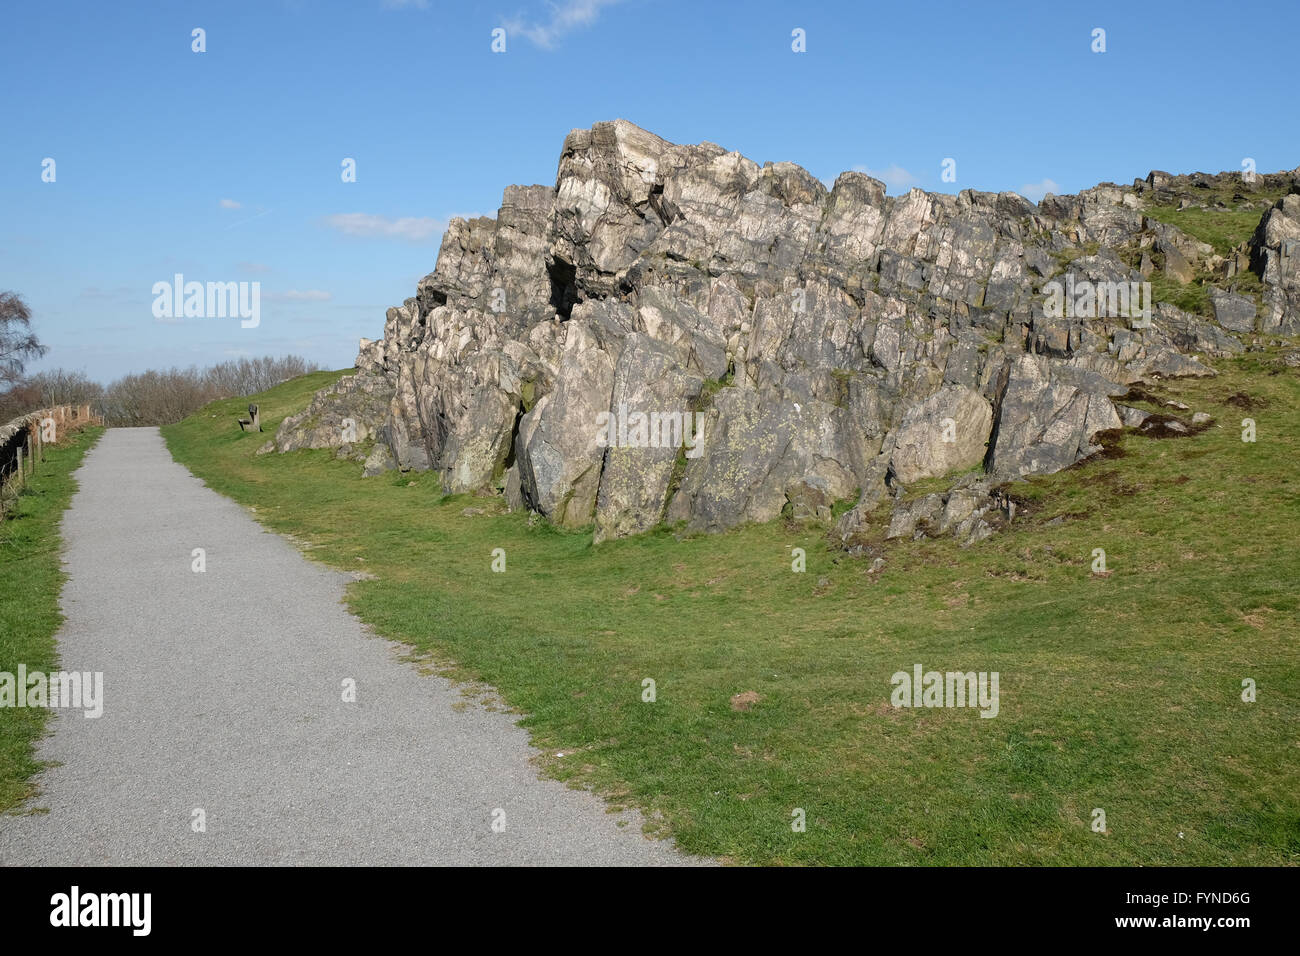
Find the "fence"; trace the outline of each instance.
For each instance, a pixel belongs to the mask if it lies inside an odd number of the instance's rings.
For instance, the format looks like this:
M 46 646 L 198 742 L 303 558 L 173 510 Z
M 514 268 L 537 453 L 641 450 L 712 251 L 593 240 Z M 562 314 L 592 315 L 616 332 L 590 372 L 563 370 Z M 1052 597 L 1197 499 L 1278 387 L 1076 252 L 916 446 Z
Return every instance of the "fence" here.
M 64 433 L 91 424 L 102 424 L 102 418 L 93 415 L 91 405 L 60 405 L 36 411 L 15 419 L 0 427 L 0 484 L 21 488 L 28 474 L 34 471 L 37 461 L 44 461 L 44 444 L 60 440 Z

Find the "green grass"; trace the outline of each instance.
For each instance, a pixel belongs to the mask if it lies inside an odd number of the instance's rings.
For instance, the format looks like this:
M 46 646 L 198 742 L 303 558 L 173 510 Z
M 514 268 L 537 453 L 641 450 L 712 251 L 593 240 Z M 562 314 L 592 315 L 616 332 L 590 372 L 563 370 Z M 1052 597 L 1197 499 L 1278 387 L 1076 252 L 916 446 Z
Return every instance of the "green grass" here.
M 19 664 L 48 673 L 58 667 L 54 635 L 63 621 L 58 600 L 64 577 L 61 567 L 59 524 L 77 484 L 70 476 L 103 429 L 93 427 L 74 432 L 63 445 L 46 445 L 46 460 L 39 464 L 11 510 L 0 523 L 0 672 L 16 673 Z M 43 767 L 33 754 L 34 741 L 44 732 L 49 713 L 44 709 L 0 707 L 0 812 L 11 809 L 33 794 L 30 777 Z
M 1227 209 L 1201 209 L 1193 207 L 1181 210 L 1171 206 L 1150 206 L 1145 209 L 1146 214 L 1162 222 L 1175 226 L 1188 235 L 1211 245 L 1219 255 L 1227 256 L 1242 242 L 1248 240 L 1254 232 L 1266 210 L 1255 208 Z
M 1189 207 L 1180 211 L 1176 206 L 1147 205 L 1144 209 L 1145 214 L 1159 221 L 1176 227 L 1185 233 L 1212 246 L 1219 255 L 1226 256 L 1240 244 L 1252 236 L 1266 210 L 1255 205 L 1263 199 L 1274 203 L 1286 193 L 1286 188 L 1264 188 L 1257 183 L 1252 185 L 1230 180 L 1216 184 L 1212 189 L 1194 190 L 1195 201 L 1210 208 Z M 1216 202 L 1222 202 L 1226 208 L 1213 208 Z
M 369 479 L 325 450 L 253 457 L 266 436 L 239 434 L 232 419 L 248 399 L 217 404 L 164 432 L 174 455 L 217 490 L 255 508 L 259 521 L 304 543 L 318 561 L 375 576 L 349 585 L 349 605 L 381 634 L 408 642 L 456 678 L 486 682 L 523 715 L 549 774 L 645 810 L 652 825 L 691 851 L 742 863 L 794 864 L 1273 865 L 1300 861 L 1300 669 L 1294 636 L 1300 631 L 1299 378 L 1268 352 L 1224 364 L 1218 380 L 1166 382 L 1159 391 L 1213 415 L 1217 424 L 1195 437 L 1161 440 L 1125 435 L 1110 457 L 1014 487 L 1023 507 L 1010 529 L 966 550 L 949 540 L 882 544 L 887 564 L 878 575 L 829 546 L 821 528 L 779 521 L 716 535 L 676 535 L 666 530 L 601 544 L 518 514 L 462 515 L 474 498 L 442 496 L 435 474 L 391 474 Z M 990 720 L 969 709 L 892 709 L 890 676 L 917 663 L 928 669 L 1000 672 L 1001 712 Z M 268 431 L 339 372 L 298 379 L 257 397 Z M 749 711 L 733 711 L 729 699 L 748 690 L 762 697 Z M 1091 573 L 1094 548 L 1106 549 L 1109 577 Z M 1240 420 L 1257 421 L 1258 442 L 1241 442 Z M 807 549 L 807 573 L 791 573 L 794 547 Z M 1090 830 L 1092 808 L 1105 809 L 1108 833 Z M 489 571 L 494 547 L 507 551 L 507 572 Z M 1240 700 L 1244 678 L 1257 681 L 1258 701 Z M 790 829 L 794 809 L 806 810 L 807 832 Z M 645 678 L 656 681 L 657 701 L 641 701 Z
M 1154 303 L 1167 302 L 1186 312 L 1209 317 L 1213 315 L 1209 290 L 1201 276 L 1189 283 L 1184 284 L 1160 271 L 1155 271 L 1148 279 L 1151 285 L 1151 298 Z

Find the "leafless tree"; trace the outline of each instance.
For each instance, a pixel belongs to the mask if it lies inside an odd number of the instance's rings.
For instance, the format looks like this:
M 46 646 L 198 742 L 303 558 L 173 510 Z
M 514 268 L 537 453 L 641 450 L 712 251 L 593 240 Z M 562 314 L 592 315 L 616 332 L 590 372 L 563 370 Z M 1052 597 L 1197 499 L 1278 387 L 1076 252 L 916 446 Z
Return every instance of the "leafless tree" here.
M 317 370 L 319 366 L 298 356 L 267 357 L 233 360 L 202 369 L 194 366 L 127 374 L 105 387 L 90 379 L 84 372 L 58 369 L 41 372 L 0 391 L 0 423 L 39 408 L 64 404 L 89 405 L 111 426 L 148 426 L 178 422 L 214 400 L 255 395 L 292 378 Z
M 31 313 L 29 307 L 19 294 L 5 291 L 0 293 L 0 385 L 13 385 L 23 377 L 27 362 L 45 354 L 47 347 L 41 344 L 31 329 Z
M 38 407 L 48 407 L 60 405 L 91 405 L 97 408 L 101 405 L 105 390 L 103 385 L 90 379 L 84 372 L 61 369 L 54 369 L 32 375 L 27 380 L 27 384 L 39 391 Z
M 297 356 L 267 357 L 229 361 L 201 370 L 196 367 L 155 370 L 125 376 L 106 387 L 101 402 L 106 424 L 126 426 L 171 424 L 189 416 L 208 403 L 218 399 L 250 396 L 305 373 L 317 370 L 317 365 Z
M 26 382 L 21 382 L 0 392 L 0 424 L 6 423 L 41 407 L 40 394 L 39 389 Z

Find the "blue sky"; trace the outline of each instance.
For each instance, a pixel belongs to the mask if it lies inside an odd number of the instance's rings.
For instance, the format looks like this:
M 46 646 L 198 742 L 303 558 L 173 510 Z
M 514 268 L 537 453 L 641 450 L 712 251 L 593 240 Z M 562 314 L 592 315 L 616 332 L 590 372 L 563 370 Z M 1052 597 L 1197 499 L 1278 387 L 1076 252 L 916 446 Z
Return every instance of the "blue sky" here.
M 1154 168 L 1180 172 L 1236 170 L 1247 156 L 1265 173 L 1300 166 L 1300 139 L 1282 75 L 1263 66 L 1277 36 L 1294 34 L 1300 18 L 1295 1 L 1254 2 L 1233 15 L 1208 2 L 845 3 L 511 0 L 470 3 L 409 0 L 224 0 L 220 2 L 44 1 L 8 4 L 0 82 L 0 287 L 24 294 L 50 354 L 36 366 L 80 369 L 101 380 L 151 367 L 212 363 L 243 355 L 300 353 L 331 368 L 351 365 L 359 336 L 379 337 L 387 305 L 399 304 L 434 265 L 443 226 L 451 215 L 495 214 L 507 183 L 553 183 L 559 149 L 568 130 L 621 116 L 675 142 L 713 141 L 759 162 L 793 160 L 829 183 L 844 169 L 867 169 L 898 193 L 909 188 L 1074 192 L 1102 181 L 1128 182 Z M 261 323 L 244 329 L 238 319 L 156 320 L 151 287 L 180 272 L 188 280 L 261 282 Z M 492 30 L 506 28 L 506 53 L 491 52 Z M 341 181 L 343 158 L 356 159 L 357 182 Z M 956 159 L 956 183 L 941 182 L 941 162 Z M 1105 29 L 1106 53 L 1092 52 L 1094 28 Z M 790 49 L 795 28 L 806 31 L 806 53 Z M 206 53 L 192 52 L 194 28 L 205 30 Z M 41 181 L 45 158 L 55 159 L 55 182 Z

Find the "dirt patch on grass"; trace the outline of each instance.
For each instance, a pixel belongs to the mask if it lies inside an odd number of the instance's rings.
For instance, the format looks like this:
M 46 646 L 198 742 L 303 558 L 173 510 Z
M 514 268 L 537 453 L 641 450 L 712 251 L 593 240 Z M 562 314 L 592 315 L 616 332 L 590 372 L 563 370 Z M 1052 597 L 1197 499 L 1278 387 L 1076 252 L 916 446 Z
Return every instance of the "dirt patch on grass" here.
M 1228 405 L 1246 410 L 1252 410 L 1264 407 L 1268 404 L 1266 400 L 1251 396 L 1239 391 L 1221 399 L 1222 404 Z
M 1024 490 L 1023 483 L 1007 482 L 990 489 L 989 494 L 993 506 L 983 514 L 982 520 L 995 531 L 999 531 L 1011 525 L 1037 516 L 1042 509 L 1042 504 L 1040 500 L 1027 494 Z M 943 537 L 936 532 L 932 537 Z M 918 528 L 922 525 L 918 522 Z
M 1162 405 L 1165 400 L 1154 393 L 1144 381 L 1138 381 L 1130 384 L 1129 389 L 1125 394 L 1114 401 L 1125 404 L 1131 404 L 1135 402 L 1146 402 L 1157 405 Z
M 1076 468 L 1087 463 L 1122 458 L 1126 454 L 1120 444 L 1121 440 L 1127 431 L 1124 427 L 1115 429 L 1107 429 L 1096 433 L 1092 439 L 1093 443 L 1100 446 L 1100 450 L 1077 462 L 1072 467 Z
M 1195 424 L 1170 415 L 1160 414 L 1152 414 L 1136 428 L 1136 432 L 1146 437 L 1156 439 L 1184 438 L 1205 432 L 1211 425 L 1213 420 Z

